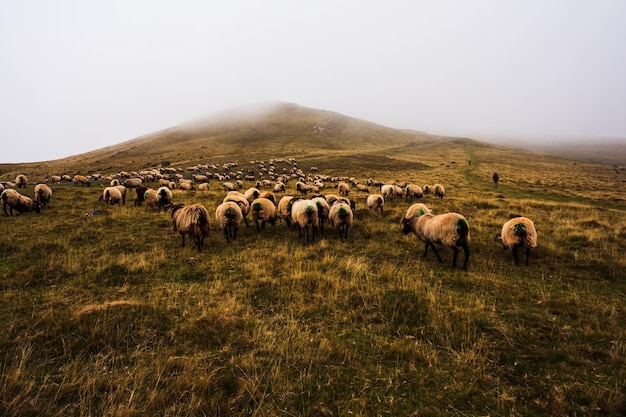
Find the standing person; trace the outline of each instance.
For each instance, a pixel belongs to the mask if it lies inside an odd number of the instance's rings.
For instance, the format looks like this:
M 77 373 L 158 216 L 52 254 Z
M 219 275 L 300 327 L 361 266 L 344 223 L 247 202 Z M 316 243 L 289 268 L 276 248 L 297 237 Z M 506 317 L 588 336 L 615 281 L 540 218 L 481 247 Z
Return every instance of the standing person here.
M 497 184 L 499 180 L 499 174 L 496 172 L 494 172 L 493 175 L 493 181 L 495 185 L 496 189 L 497 188 Z

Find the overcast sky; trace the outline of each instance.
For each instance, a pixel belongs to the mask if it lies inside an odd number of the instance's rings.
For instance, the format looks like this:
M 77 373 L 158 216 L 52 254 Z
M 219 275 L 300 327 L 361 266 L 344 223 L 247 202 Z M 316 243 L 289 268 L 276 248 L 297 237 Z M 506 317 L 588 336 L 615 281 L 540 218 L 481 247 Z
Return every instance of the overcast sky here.
M 626 137 L 626 0 L 515 0 L 301 1 L 185 0 L 170 1 L 0 0 L 0 162 L 23 162 L 56 159 L 93 150 L 236 107 L 272 101 L 283 101 L 336 112 L 391 127 L 481 139 L 510 138 L 548 139 L 590 137 Z

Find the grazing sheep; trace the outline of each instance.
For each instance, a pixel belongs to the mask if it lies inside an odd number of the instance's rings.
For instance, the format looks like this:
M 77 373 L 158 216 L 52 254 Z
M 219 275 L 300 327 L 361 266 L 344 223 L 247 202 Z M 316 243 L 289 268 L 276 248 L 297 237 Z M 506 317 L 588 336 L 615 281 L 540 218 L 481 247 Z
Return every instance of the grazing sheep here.
M 75 175 L 72 179 L 72 181 L 75 186 L 82 185 L 90 186 L 90 181 L 87 177 L 80 175 Z
M 110 186 L 116 186 L 120 185 L 120 183 L 119 179 L 112 179 L 110 183 Z
M 341 240 L 343 242 L 348 239 L 348 228 L 352 225 L 353 219 L 353 213 L 349 203 L 348 203 L 343 199 L 338 199 L 330 206 L 329 217 L 329 223 L 337 229 Z
M 145 193 L 148 189 L 148 188 L 144 186 L 140 186 L 135 189 L 136 193 L 136 196 L 134 202 L 134 206 L 137 207 L 137 206 L 141 206 L 144 201 L 145 201 Z
M 143 182 L 141 178 L 129 178 L 124 181 L 123 185 L 128 188 L 135 188 L 141 186 Z
M 402 219 L 403 231 L 404 234 L 414 233 L 421 241 L 425 243 L 425 250 L 423 255 L 425 258 L 429 245 L 432 249 L 441 264 L 442 258 L 438 253 L 434 245 L 436 243 L 452 250 L 454 254 L 452 264 L 453 267 L 457 267 L 457 259 L 460 246 L 464 251 L 464 263 L 462 269 L 467 270 L 470 253 L 469 249 L 470 237 L 469 226 L 466 219 L 461 214 L 455 213 L 447 213 L 439 215 L 435 215 L 428 213 Z
M 182 247 L 185 247 L 185 234 L 193 239 L 198 252 L 201 252 L 204 242 L 205 237 L 209 234 L 210 226 L 209 214 L 206 208 L 200 204 L 194 204 L 187 206 L 183 204 L 172 205 L 172 223 L 174 231 L 178 231 L 182 238 Z
M 309 191 L 309 186 L 305 183 L 301 181 L 297 181 L 295 185 L 296 189 L 300 195 L 306 195 Z
M 302 232 L 304 229 L 306 236 L 306 241 L 314 242 L 318 222 L 319 222 L 317 205 L 311 199 L 298 199 L 292 202 L 291 217 L 293 223 L 298 225 L 299 236 L 302 237 Z M 311 225 L 311 234 L 309 234 L 309 225 Z
M 35 200 L 39 203 L 41 207 L 45 207 L 49 208 L 49 201 L 52 195 L 52 189 L 45 184 L 39 184 L 35 185 Z
M 234 184 L 231 182 L 224 182 L 222 185 L 225 191 L 235 191 L 235 184 Z
M 423 203 L 415 203 L 408 208 L 404 218 L 409 219 L 415 216 L 420 216 L 424 214 L 430 214 L 431 210 L 426 207 Z
M 262 191 L 259 196 L 260 197 L 269 199 L 275 206 L 276 204 L 276 198 L 274 193 L 270 191 Z
M 126 205 L 125 204 L 127 190 L 125 186 L 121 185 L 116 185 L 115 188 L 119 190 L 122 196 L 122 204 Z
M 237 203 L 241 209 L 244 221 L 247 227 L 249 227 L 249 222 L 248 224 L 247 216 L 250 211 L 250 203 L 243 194 L 237 191 L 230 191 L 224 199 L 223 202 L 231 201 Z
M 429 185 L 425 185 L 421 188 L 423 189 L 423 193 L 426 195 L 431 193 L 431 186 Z
M 265 225 L 268 221 L 273 227 L 275 225 L 277 216 L 277 212 L 276 207 L 272 201 L 266 198 L 260 197 L 253 200 L 251 204 L 252 219 L 255 221 L 257 228 L 257 233 L 265 229 Z M 261 221 L 261 226 L 259 226 L 259 221 Z
M 496 234 L 495 238 L 496 242 L 500 238 L 504 249 L 512 248 L 513 255 L 516 266 L 519 264 L 519 260 L 517 251 L 518 247 L 522 247 L 526 248 L 526 258 L 525 265 L 529 266 L 529 260 L 530 250 L 537 247 L 537 233 L 533 221 L 525 217 L 515 217 L 504 223 L 501 233 Z
M 171 190 L 167 187 L 161 186 L 157 191 L 157 199 L 158 211 L 160 212 L 162 207 L 165 211 L 171 204 L 172 198 L 172 194 Z
M 61 182 L 62 178 L 61 176 L 57 175 L 52 175 L 50 178 L 50 182 L 54 184 L 57 184 Z
M 368 185 L 358 184 L 356 185 L 357 191 L 367 193 L 371 192 L 370 191 Z
M 195 188 L 192 182 L 188 182 L 186 181 L 184 182 L 180 182 L 179 185 L 179 189 L 182 190 L 187 191 L 191 191 L 191 190 L 195 191 Z
M 252 187 L 248 189 L 242 194 L 245 196 L 249 203 L 250 203 L 254 200 L 260 196 L 260 192 L 257 188 L 253 187 Z
M 386 184 L 382 186 L 381 187 L 381 192 L 384 197 L 389 199 L 393 199 L 395 195 L 395 186 L 392 184 Z
M 210 186 L 208 182 L 203 183 L 199 184 L 198 189 L 200 191 L 208 191 L 210 190 Z
M 320 230 L 324 234 L 324 222 L 328 220 L 329 210 L 330 212 L 330 206 L 324 197 L 320 196 L 312 198 L 312 201 L 317 205 L 318 211 L 318 218 Z
M 103 191 L 102 195 L 99 197 L 99 201 L 103 201 L 107 204 L 112 205 L 116 204 L 120 204 L 122 200 L 122 193 L 118 188 L 114 187 L 106 187 Z
M 20 174 L 16 176 L 15 183 L 18 188 L 26 188 L 28 181 L 27 177 L 25 175 L 21 174 Z
M 347 183 L 343 182 L 339 182 L 341 183 L 338 183 L 338 187 L 339 195 L 342 196 L 348 196 L 350 192 L 350 187 Z
M 291 217 L 291 212 L 293 196 L 286 196 L 282 197 L 277 206 L 277 211 L 280 216 L 284 219 L 287 226 L 290 231 L 292 226 Z
M 384 198 L 382 195 L 378 194 L 370 194 L 367 198 L 367 205 L 369 209 L 374 211 L 378 214 L 379 210 L 381 215 L 383 214 L 384 210 Z
M 230 243 L 231 237 L 234 242 L 237 238 L 237 234 L 243 215 L 241 209 L 237 203 L 232 201 L 228 201 L 220 204 L 216 210 L 216 219 L 220 227 L 224 232 L 225 237 L 228 243 Z
M 9 206 L 10 215 L 13 216 L 13 209 L 20 213 L 35 211 L 36 213 L 40 213 L 41 205 L 35 200 L 21 194 L 17 191 L 13 189 L 5 189 L 0 196 L 2 202 L 4 214 L 8 217 L 9 215 L 6 208 Z
M 144 193 L 144 200 L 148 206 L 152 208 L 158 205 L 158 197 L 157 190 L 148 187 Z
M 415 184 L 408 184 L 405 189 L 405 200 L 412 199 L 410 200 L 418 199 L 422 198 L 424 194 L 422 188 L 419 186 Z
M 440 184 L 436 184 L 432 187 L 434 187 L 434 193 L 436 198 L 443 199 L 445 195 L 445 188 Z
M 285 191 L 285 186 L 284 182 L 279 181 L 275 184 L 274 189 L 274 193 L 284 193 Z

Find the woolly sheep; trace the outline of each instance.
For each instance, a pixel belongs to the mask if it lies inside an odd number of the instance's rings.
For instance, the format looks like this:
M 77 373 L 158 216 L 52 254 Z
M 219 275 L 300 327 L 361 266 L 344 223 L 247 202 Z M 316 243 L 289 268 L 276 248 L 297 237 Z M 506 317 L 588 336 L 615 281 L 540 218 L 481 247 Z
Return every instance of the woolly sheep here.
M 143 179 L 136 177 L 138 178 L 130 178 L 126 179 L 123 183 L 124 186 L 128 188 L 135 188 L 141 186 L 143 181 L 141 180 Z
M 8 217 L 9 215 L 6 208 L 9 207 L 10 216 L 13 216 L 13 209 L 20 213 L 35 211 L 36 213 L 40 213 L 41 205 L 35 200 L 21 194 L 17 191 L 13 189 L 5 189 L 0 196 L 2 202 L 4 214 Z
M 39 184 L 35 185 L 35 200 L 39 203 L 41 207 L 45 207 L 49 208 L 49 201 L 52 195 L 52 189 L 45 184 Z
M 357 191 L 362 192 L 369 193 L 370 191 L 368 185 L 358 184 L 356 185 Z
M 120 183 L 119 179 L 112 179 L 110 182 L 110 186 L 116 186 L 120 185 Z
M 103 191 L 102 195 L 99 197 L 99 201 L 103 201 L 107 204 L 112 205 L 116 204 L 120 204 L 122 200 L 122 195 L 120 190 L 115 187 L 106 187 Z
M 163 187 L 158 188 L 157 191 L 157 202 L 159 213 L 161 210 L 161 208 L 166 209 L 171 205 L 172 198 L 172 194 L 171 190 L 167 187 L 161 186 Z
M 23 174 L 18 174 L 15 180 L 15 181 L 16 186 L 19 188 L 26 188 L 28 181 L 27 177 Z
M 383 214 L 384 210 L 384 198 L 382 195 L 378 194 L 370 194 L 367 198 L 366 202 L 369 209 L 374 211 L 378 214 L 379 210 L 381 215 Z
M 191 191 L 191 190 L 195 191 L 195 188 L 192 182 L 188 182 L 186 181 L 184 182 L 180 182 L 179 185 L 179 189 L 182 190 L 187 191 Z
M 526 248 L 526 258 L 525 265 L 529 266 L 529 260 L 530 250 L 537 247 L 537 233 L 533 221 L 525 217 L 515 217 L 504 223 L 501 233 L 496 234 L 495 238 L 496 242 L 500 238 L 504 249 L 512 248 L 515 265 L 519 265 L 519 260 L 517 251 L 519 246 Z
M 348 196 L 350 191 L 350 187 L 348 184 L 344 182 L 340 182 L 339 184 L 338 182 L 338 187 L 339 195 L 342 196 Z
M 135 189 L 136 193 L 136 196 L 134 202 L 134 206 L 137 207 L 137 206 L 141 206 L 144 201 L 145 201 L 145 193 L 148 189 L 148 188 L 144 186 L 140 186 Z
M 284 193 L 285 191 L 285 183 L 280 181 L 276 183 L 274 187 L 274 193 Z
M 172 206 L 172 223 L 174 231 L 178 231 L 182 238 L 182 247 L 185 247 L 185 234 L 193 239 L 198 252 L 201 252 L 204 242 L 205 237 L 209 234 L 210 226 L 209 214 L 206 208 L 200 204 L 194 204 L 187 206 L 180 204 Z
M 235 189 L 235 184 L 234 184 L 231 182 L 224 182 L 222 185 L 225 191 L 234 191 Z
M 265 229 L 265 225 L 268 221 L 274 227 L 276 220 L 277 216 L 277 212 L 276 207 L 272 201 L 266 198 L 260 197 L 253 200 L 251 204 L 252 219 L 255 221 L 257 228 L 257 233 Z M 259 221 L 261 222 L 261 226 L 259 226 Z
M 237 239 L 237 234 L 243 215 L 241 209 L 237 203 L 232 201 L 228 201 L 220 204 L 216 210 L 216 219 L 218 224 L 223 231 L 227 241 L 229 244 L 232 236 L 233 241 Z
M 62 177 L 58 175 L 54 175 L 50 177 L 50 181 L 54 184 L 60 183 L 62 179 Z
M 431 210 L 426 207 L 423 203 L 415 203 L 408 208 L 404 218 L 409 219 L 415 216 L 418 216 L 431 213 Z
M 440 184 L 436 184 L 432 187 L 434 188 L 434 193 L 436 198 L 443 199 L 445 195 L 445 188 Z
M 157 190 L 148 187 L 144 193 L 144 200 L 149 207 L 154 207 L 158 205 L 158 199 Z
M 318 221 L 318 212 L 317 205 L 311 199 L 299 199 L 294 201 L 291 208 L 291 219 L 294 225 L 298 225 L 299 236 L 302 237 L 302 232 L 304 229 L 306 236 L 306 241 L 314 242 Z M 309 225 L 311 225 L 311 234 L 309 234 Z
M 223 202 L 232 201 L 238 204 L 242 212 L 243 218 L 245 223 L 248 228 L 250 223 L 248 223 L 247 216 L 250 211 L 250 204 L 246 197 L 241 193 L 237 191 L 230 191 L 224 199 Z
M 86 177 L 82 175 L 75 175 L 72 179 L 72 181 L 75 186 L 82 185 L 90 186 L 90 180 Z
M 395 195 L 395 188 L 393 184 L 383 184 L 385 185 L 381 186 L 381 191 L 382 195 L 386 198 L 392 199 Z
M 303 182 L 302 181 L 298 181 L 295 185 L 296 189 L 300 195 L 306 195 L 309 191 L 309 186 Z
M 330 212 L 330 206 L 324 197 L 320 196 L 312 198 L 312 201 L 317 205 L 318 211 L 318 219 L 320 230 L 323 234 L 324 230 L 324 222 L 328 220 L 329 210 Z
M 122 204 L 126 205 L 125 204 L 127 190 L 125 186 L 121 185 L 116 185 L 115 188 L 119 190 L 122 196 Z
M 291 218 L 291 212 L 293 196 L 288 195 L 282 197 L 279 201 L 277 208 L 277 213 L 284 219 L 287 226 L 290 231 L 292 223 Z
M 341 240 L 343 242 L 348 239 L 348 228 L 352 225 L 353 219 L 353 213 L 348 202 L 342 199 L 338 199 L 330 206 L 329 217 L 329 223 L 337 229 Z
M 210 190 L 210 186 L 208 182 L 203 183 L 199 184 L 198 189 L 200 191 L 208 191 Z
M 422 198 L 424 194 L 422 188 L 419 186 L 415 184 L 408 184 L 405 189 L 405 200 L 409 200 L 409 198 L 412 200 Z
M 251 204 L 253 200 L 254 200 L 260 196 L 260 192 L 257 188 L 253 187 L 252 187 L 248 189 L 243 193 L 246 198 Z
M 460 246 L 464 251 L 464 262 L 462 269 L 467 270 L 470 253 L 469 249 L 470 237 L 469 226 L 466 219 L 461 214 L 455 213 L 447 213 L 439 215 L 435 215 L 428 213 L 402 219 L 403 231 L 404 234 L 414 233 L 425 245 L 424 258 L 427 254 L 428 247 L 430 246 L 441 264 L 442 258 L 438 253 L 434 245 L 436 243 L 442 245 L 446 248 L 450 249 L 454 252 L 452 263 L 452 267 L 457 267 L 457 259 Z

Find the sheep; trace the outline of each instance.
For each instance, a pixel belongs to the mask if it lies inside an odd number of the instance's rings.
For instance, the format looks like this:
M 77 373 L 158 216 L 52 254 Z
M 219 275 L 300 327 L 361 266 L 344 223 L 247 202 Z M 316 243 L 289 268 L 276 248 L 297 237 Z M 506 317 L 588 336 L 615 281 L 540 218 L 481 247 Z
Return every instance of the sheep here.
M 235 189 L 235 184 L 234 184 L 231 182 L 224 182 L 222 185 L 225 191 L 234 191 Z
M 370 194 L 367 198 L 367 205 L 369 209 L 374 211 L 378 214 L 379 210 L 381 215 L 383 214 L 384 210 L 384 198 L 382 195 L 378 194 Z
M 191 190 L 195 191 L 195 188 L 192 182 L 188 182 L 186 181 L 184 182 L 180 182 L 179 184 L 179 188 L 180 190 L 191 191 Z
M 118 204 L 122 201 L 122 193 L 118 188 L 114 187 L 106 187 L 103 191 L 102 195 L 99 197 L 99 201 L 103 201 L 107 204 L 111 205 Z
M 324 197 L 320 196 L 312 198 L 312 201 L 317 205 L 318 211 L 318 218 L 320 230 L 324 234 L 324 222 L 328 220 L 329 210 L 330 212 L 330 206 Z
M 409 199 L 414 200 L 415 198 L 419 199 L 423 197 L 423 191 L 421 187 L 415 184 L 408 184 L 405 189 L 405 200 Z
M 206 208 L 200 204 L 194 204 L 187 206 L 183 204 L 172 205 L 172 220 L 173 230 L 178 231 L 182 238 L 182 247 L 185 247 L 185 234 L 193 239 L 198 252 L 202 251 L 205 237 L 209 234 L 210 228 L 210 223 L 209 214 Z
M 52 189 L 48 185 L 40 183 L 35 186 L 35 199 L 42 207 L 46 206 L 45 207 L 49 208 L 49 201 L 52 195 Z
M 250 206 L 251 206 L 252 218 L 255 222 L 257 227 L 257 233 L 265 229 L 265 225 L 268 221 L 274 227 L 276 220 L 277 216 L 277 212 L 276 207 L 272 201 L 266 198 L 260 197 L 253 200 Z M 261 221 L 261 226 L 259 226 L 259 221 Z
M 90 186 L 90 181 L 87 177 L 80 175 L 75 175 L 72 179 L 72 181 L 75 186 L 82 185 Z
M 117 189 L 120 191 L 120 192 L 122 196 L 122 204 L 126 205 L 125 204 L 127 190 L 125 186 L 121 185 L 117 185 L 113 187 Z
M 292 226 L 291 217 L 291 212 L 293 196 L 287 195 L 281 198 L 277 206 L 277 213 L 284 219 L 287 226 L 290 231 Z
M 293 223 L 298 225 L 299 236 L 302 237 L 302 231 L 304 230 L 306 234 L 306 241 L 308 242 L 311 236 L 311 242 L 314 242 L 318 220 L 318 209 L 316 203 L 309 199 L 298 199 L 293 202 L 291 210 L 291 219 Z M 311 225 L 311 233 L 309 236 L 309 225 Z
M 300 195 L 306 195 L 309 191 L 309 186 L 303 182 L 302 181 L 298 181 L 295 185 L 296 189 Z
M 208 191 L 210 190 L 210 186 L 208 182 L 204 182 L 204 183 L 199 184 L 198 189 L 200 191 Z
M 220 204 L 216 210 L 216 219 L 220 227 L 224 232 L 225 238 L 229 244 L 232 236 L 233 241 L 235 241 L 237 237 L 237 233 L 243 216 L 241 209 L 237 203 L 232 201 L 228 201 Z
M 116 186 L 120 185 L 120 183 L 119 179 L 112 179 L 110 182 L 110 186 Z
M 431 186 L 426 184 L 422 187 L 424 195 L 430 194 L 431 192 Z
M 271 201 L 275 206 L 276 204 L 276 198 L 274 193 L 270 191 L 262 191 L 259 195 L 259 197 L 266 198 Z
M 338 183 L 338 187 L 339 195 L 342 196 L 348 196 L 350 192 L 350 187 L 347 183 L 343 182 L 339 182 L 341 183 Z
M 144 200 L 149 207 L 154 207 L 158 205 L 158 197 L 157 190 L 148 187 L 144 193 Z
M 436 184 L 432 187 L 434 188 L 434 193 L 436 198 L 443 199 L 445 195 L 445 188 L 440 184 Z
M 135 188 L 141 186 L 143 181 L 142 180 L 142 179 L 137 177 L 135 178 L 129 178 L 124 181 L 122 185 L 123 185 L 128 188 Z
M 337 229 L 341 240 L 343 242 L 348 239 L 348 228 L 352 225 L 353 219 L 353 213 L 349 203 L 346 202 L 345 199 L 338 199 L 330 206 L 329 217 L 329 223 Z
M 361 184 L 358 184 L 356 185 L 357 191 L 361 192 L 370 193 L 369 186 Z
M 530 250 L 537 247 L 537 233 L 533 221 L 525 217 L 515 217 L 504 223 L 501 233 L 496 234 L 495 238 L 496 242 L 500 238 L 504 249 L 512 248 L 515 265 L 519 265 L 519 260 L 517 250 L 519 246 L 526 248 L 526 258 L 525 265 L 529 266 L 529 260 Z
M 134 202 L 134 206 L 137 207 L 137 206 L 141 206 L 144 201 L 145 201 L 145 193 L 148 189 L 148 188 L 144 186 L 140 186 L 135 189 L 136 193 L 136 196 Z
M 250 203 L 243 194 L 237 191 L 230 191 L 224 199 L 223 202 L 232 201 L 238 204 L 241 209 L 244 221 L 247 227 L 249 227 L 249 222 L 248 224 L 247 216 L 250 211 Z
M 26 188 L 28 181 L 27 177 L 23 174 L 18 174 L 15 180 L 15 181 L 16 186 L 19 188 Z
M 40 213 L 41 206 L 39 202 L 21 194 L 17 191 L 13 189 L 5 189 L 0 196 L 1 201 L 2 199 L 3 210 L 6 216 L 9 217 L 6 207 L 9 206 L 10 215 L 13 216 L 13 208 L 20 213 L 35 211 L 36 213 Z
M 50 178 L 50 182 L 54 184 L 57 184 L 61 182 L 62 178 L 61 176 L 57 175 L 52 175 Z
M 500 177 L 498 173 L 496 172 L 494 172 L 492 178 L 496 188 L 497 188 L 497 185 Z
M 393 184 L 386 184 L 382 186 L 381 187 L 381 192 L 384 197 L 391 199 L 393 199 L 395 195 L 395 188 Z
M 157 193 L 157 204 L 159 212 L 160 212 L 162 208 L 166 210 L 171 204 L 172 198 L 172 194 L 171 190 L 167 187 L 161 186 L 163 187 L 158 188 Z
M 438 253 L 434 245 L 436 243 L 452 250 L 454 254 L 452 262 L 453 267 L 457 268 L 457 259 L 460 246 L 464 251 L 464 262 L 462 269 L 467 270 L 470 253 L 469 249 L 470 237 L 470 232 L 468 222 L 461 214 L 455 213 L 447 213 L 439 215 L 434 215 L 430 213 L 420 214 L 409 218 L 402 218 L 403 234 L 414 233 L 425 245 L 424 258 L 427 254 L 428 246 L 430 246 L 441 264 L 442 258 Z
M 274 193 L 285 193 L 285 186 L 284 182 L 279 181 L 275 184 L 274 189 Z

